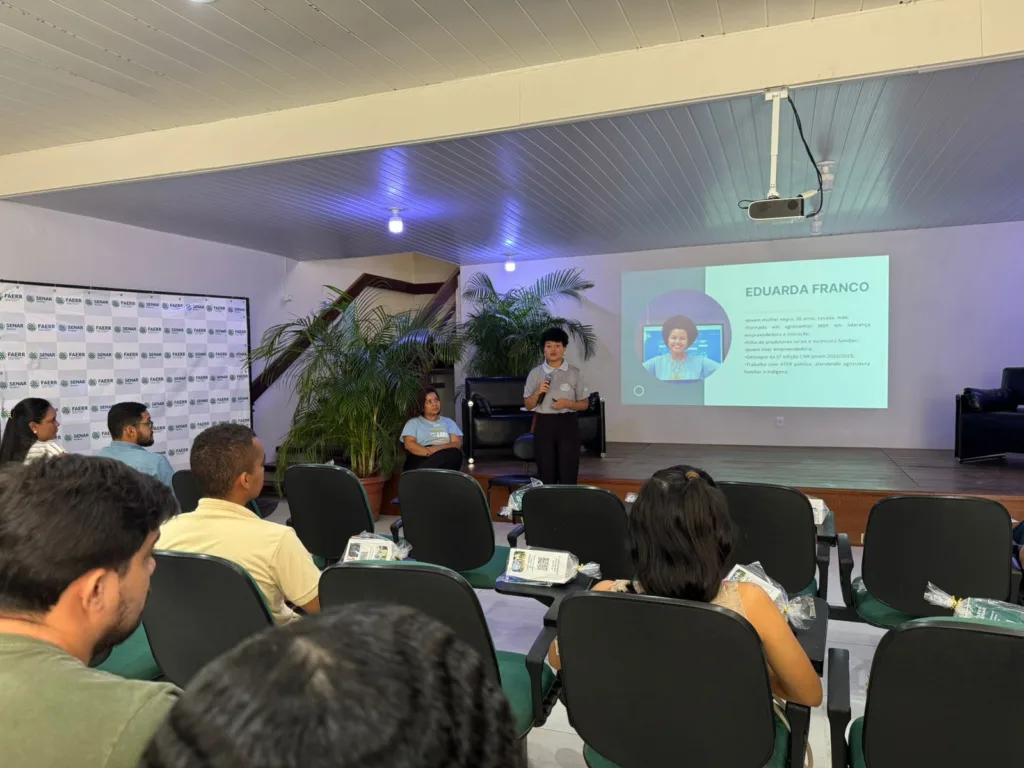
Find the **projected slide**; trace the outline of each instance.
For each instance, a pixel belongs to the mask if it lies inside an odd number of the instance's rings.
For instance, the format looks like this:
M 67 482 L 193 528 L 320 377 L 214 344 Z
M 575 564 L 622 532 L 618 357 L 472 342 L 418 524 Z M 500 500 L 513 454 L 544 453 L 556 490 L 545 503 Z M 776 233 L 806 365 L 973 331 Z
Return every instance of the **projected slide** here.
M 622 396 L 624 404 L 850 408 L 886 408 L 888 404 L 888 370 L 889 256 L 862 257 L 735 265 L 622 273 Z

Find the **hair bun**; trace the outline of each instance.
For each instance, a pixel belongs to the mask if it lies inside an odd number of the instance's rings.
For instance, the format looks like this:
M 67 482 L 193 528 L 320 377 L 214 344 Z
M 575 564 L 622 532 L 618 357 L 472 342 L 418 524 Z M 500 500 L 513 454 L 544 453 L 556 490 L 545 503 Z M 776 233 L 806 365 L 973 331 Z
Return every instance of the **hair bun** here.
M 685 473 L 685 479 L 689 480 L 698 479 L 701 477 L 699 473 L 691 470 Z

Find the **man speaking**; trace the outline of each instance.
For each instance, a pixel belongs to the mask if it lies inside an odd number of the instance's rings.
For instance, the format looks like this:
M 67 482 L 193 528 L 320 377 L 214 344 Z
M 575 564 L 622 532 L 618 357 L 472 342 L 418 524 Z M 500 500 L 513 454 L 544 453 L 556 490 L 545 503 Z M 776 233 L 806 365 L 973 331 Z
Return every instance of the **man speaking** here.
M 564 361 L 564 354 L 569 340 L 566 332 L 560 328 L 549 328 L 542 336 L 544 363 L 531 371 L 525 384 L 524 401 L 526 408 L 536 413 L 536 424 L 534 430 L 534 446 L 539 478 L 543 484 L 577 484 L 580 448 L 580 434 L 577 413 L 588 408 L 588 390 L 580 370 Z

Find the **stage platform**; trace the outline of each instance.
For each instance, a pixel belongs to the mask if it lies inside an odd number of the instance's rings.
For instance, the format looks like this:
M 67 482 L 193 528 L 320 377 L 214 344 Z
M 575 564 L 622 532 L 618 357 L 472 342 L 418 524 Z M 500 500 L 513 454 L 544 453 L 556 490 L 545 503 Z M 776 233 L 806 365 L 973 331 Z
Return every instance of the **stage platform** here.
M 796 487 L 809 494 L 823 497 L 836 516 L 838 531 L 849 533 L 853 544 L 860 544 L 869 510 L 875 502 L 888 496 L 906 494 L 950 494 L 982 496 L 1000 501 L 1015 519 L 1024 518 L 1024 456 L 977 464 L 958 464 L 951 451 L 906 449 L 810 448 L 671 444 L 609 443 L 606 457 L 581 456 L 580 483 L 606 488 L 624 497 L 627 492 L 639 490 L 641 483 L 659 469 L 676 464 L 687 464 L 702 468 L 719 480 L 771 483 Z M 480 456 L 469 470 L 486 489 L 489 477 L 524 472 L 524 464 L 511 458 Z M 492 495 L 493 512 L 506 503 L 507 492 L 496 487 Z

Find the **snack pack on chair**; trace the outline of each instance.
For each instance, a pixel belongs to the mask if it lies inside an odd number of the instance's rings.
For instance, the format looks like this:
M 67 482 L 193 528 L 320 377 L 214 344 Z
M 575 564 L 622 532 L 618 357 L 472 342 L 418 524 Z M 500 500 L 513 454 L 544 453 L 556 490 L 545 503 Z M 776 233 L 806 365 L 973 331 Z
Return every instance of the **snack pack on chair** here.
M 954 616 L 961 618 L 971 618 L 1018 625 L 1024 627 L 1024 607 L 1016 606 L 1010 603 L 987 598 L 957 598 L 948 594 L 929 581 L 923 598 L 930 604 L 945 608 L 951 609 Z
M 512 492 L 509 496 L 508 504 L 500 510 L 499 514 L 510 519 L 516 514 L 521 512 L 523 495 L 529 490 L 544 485 L 538 478 L 531 478 L 530 484 L 522 487 Z
M 364 532 L 350 538 L 347 544 L 343 561 L 348 562 L 366 560 L 388 560 L 393 561 L 406 559 L 410 553 L 412 548 L 410 544 L 404 540 L 397 544 L 392 541 L 390 537 L 374 533 Z
M 597 563 L 580 564 L 577 557 L 568 552 L 539 548 L 524 547 L 510 549 L 505 573 L 501 578 L 510 581 L 520 581 L 541 584 L 566 584 L 580 574 L 593 579 L 600 579 L 601 574 L 600 567 Z
M 738 583 L 742 582 L 755 584 L 763 589 L 769 596 L 793 627 L 797 629 L 806 629 L 816 617 L 816 611 L 813 596 L 800 596 L 793 598 L 789 598 L 784 588 L 777 582 L 768 577 L 760 563 L 756 562 L 748 565 L 735 565 L 724 581 Z

